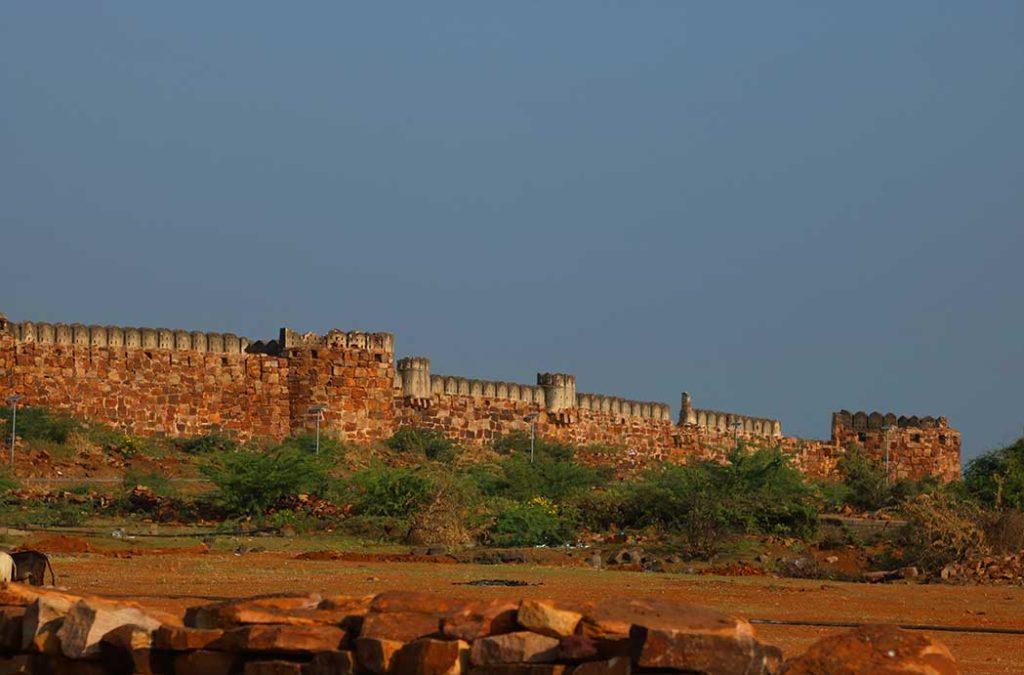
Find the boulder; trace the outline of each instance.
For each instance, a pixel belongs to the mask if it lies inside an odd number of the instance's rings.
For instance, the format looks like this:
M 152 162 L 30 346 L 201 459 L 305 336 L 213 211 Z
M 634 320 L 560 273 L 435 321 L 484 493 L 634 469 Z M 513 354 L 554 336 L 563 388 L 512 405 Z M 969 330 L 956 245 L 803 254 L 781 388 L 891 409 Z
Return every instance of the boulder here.
M 21 650 L 23 636 L 23 621 L 27 608 L 23 606 L 5 606 L 0 614 L 0 653 L 13 653 Z
M 923 634 L 902 630 L 894 626 L 870 625 L 860 627 L 820 639 L 802 654 L 787 661 L 781 672 L 787 675 L 810 675 L 814 673 L 874 673 L 880 675 L 914 674 L 919 675 L 953 675 L 960 672 L 952 655 L 944 644 Z
M 632 664 L 629 657 L 622 656 L 606 660 L 598 661 L 592 661 L 580 664 L 571 670 L 571 675 L 631 675 L 632 671 Z
M 162 624 L 159 620 L 134 607 L 105 606 L 83 599 L 71 606 L 57 632 L 57 636 L 60 641 L 62 653 L 69 658 L 76 659 L 97 655 L 100 650 L 99 644 L 104 635 L 121 626 L 134 625 L 151 634 Z
M 73 603 L 70 599 L 57 595 L 36 595 L 35 601 L 26 610 L 22 620 L 22 638 L 21 645 L 22 649 L 37 651 L 43 653 L 55 653 L 59 651 L 59 645 L 56 641 L 56 633 L 59 629 L 65 616 Z
M 179 651 L 205 649 L 217 644 L 225 633 L 220 629 L 200 629 L 162 625 L 153 633 L 153 645 L 156 649 Z
M 475 666 L 469 671 L 471 675 L 569 675 L 571 666 L 561 664 L 517 663 L 511 664 L 497 664 L 482 666 Z
M 355 662 L 352 652 L 344 651 L 317 652 L 308 663 L 304 665 L 303 675 L 352 675 L 355 671 Z
M 410 643 L 401 648 L 394 656 L 391 666 L 391 671 L 405 675 L 460 675 L 468 671 L 469 645 L 462 640 L 452 641 L 432 639 L 421 639 Z
M 316 652 L 337 650 L 342 648 L 346 635 L 344 630 L 335 626 L 318 625 L 312 626 L 255 624 L 241 627 L 226 631 L 222 639 L 225 648 L 247 652 Z
M 244 667 L 244 675 L 302 675 L 303 671 L 302 664 L 294 662 L 282 660 L 272 660 L 268 661 L 255 661 L 247 662 Z
M 481 638 L 474 642 L 471 649 L 471 662 L 475 665 L 491 665 L 521 663 L 541 663 L 554 661 L 558 658 L 559 640 L 550 637 L 527 631 L 520 631 L 511 633 Z
M 173 669 L 175 673 L 187 673 L 191 675 L 221 675 L 238 671 L 241 661 L 240 655 L 230 652 L 201 650 L 177 653 L 173 659 Z
M 238 600 L 233 600 L 189 608 L 185 614 L 185 626 L 206 629 L 227 628 L 248 624 L 273 623 L 291 623 L 301 625 L 310 625 L 318 623 L 330 623 L 336 620 L 336 613 L 320 616 L 313 611 L 319 609 L 323 598 L 317 594 L 284 594 L 259 596 Z
M 715 611 L 688 605 L 652 599 L 616 599 L 601 601 L 586 611 L 580 625 L 580 633 L 596 641 L 600 655 L 607 659 L 632 653 L 636 665 L 641 667 L 699 671 L 713 673 L 769 673 L 780 658 L 779 650 L 761 645 L 754 636 L 753 628 L 747 621 Z
M 511 632 L 519 630 L 517 619 L 518 605 L 514 602 L 502 600 L 494 600 L 468 604 L 464 609 L 441 620 L 441 631 L 444 636 L 451 639 L 459 639 L 470 642 L 480 637 Z
M 355 651 L 358 663 L 368 673 L 381 674 L 389 672 L 395 654 L 404 646 L 403 642 L 391 640 L 367 637 L 361 637 L 355 640 Z
M 557 608 L 552 602 L 526 599 L 521 602 L 517 617 L 519 624 L 534 632 L 556 638 L 573 634 L 582 617 L 581 613 Z
M 422 637 L 434 637 L 440 634 L 440 620 L 437 615 L 417 612 L 399 611 L 392 612 L 371 612 L 364 617 L 359 636 L 403 642 L 410 642 Z

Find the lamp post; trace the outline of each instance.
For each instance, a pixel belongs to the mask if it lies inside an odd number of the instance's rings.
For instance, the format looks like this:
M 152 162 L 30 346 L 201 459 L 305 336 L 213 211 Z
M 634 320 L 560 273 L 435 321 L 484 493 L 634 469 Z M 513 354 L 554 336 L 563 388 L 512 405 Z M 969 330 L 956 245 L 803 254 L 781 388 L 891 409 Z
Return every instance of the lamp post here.
M 886 485 L 888 485 L 890 481 L 890 447 L 891 443 L 890 438 L 891 425 L 884 425 L 882 428 L 883 433 L 884 453 L 885 479 Z
M 530 422 L 531 426 L 530 449 L 530 459 L 531 465 L 534 461 L 535 437 L 535 427 L 536 421 L 539 416 L 539 413 L 531 413 L 524 417 L 524 421 Z
M 309 414 L 315 415 L 316 433 L 316 441 L 315 452 L 318 456 L 320 447 L 320 423 L 326 408 L 325 406 L 313 406 L 308 409 Z
M 738 449 L 738 429 L 742 426 L 742 422 L 739 419 L 732 421 L 731 426 L 733 427 L 734 443 L 734 447 Z
M 12 409 L 12 425 L 10 449 L 10 464 L 13 469 L 15 458 L 16 424 L 16 414 L 18 401 L 22 398 L 21 395 L 12 395 L 7 400 Z

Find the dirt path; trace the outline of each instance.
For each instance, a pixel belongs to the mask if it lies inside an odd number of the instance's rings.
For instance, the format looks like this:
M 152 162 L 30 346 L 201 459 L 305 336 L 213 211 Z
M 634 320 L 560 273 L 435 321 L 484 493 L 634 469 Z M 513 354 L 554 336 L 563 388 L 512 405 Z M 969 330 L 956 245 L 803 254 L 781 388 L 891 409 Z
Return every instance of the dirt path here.
M 1024 628 L 1024 588 L 901 584 L 873 585 L 750 577 L 718 577 L 603 571 L 589 569 L 519 565 L 470 565 L 299 560 L 291 553 L 275 552 L 239 555 L 218 552 L 118 558 L 89 554 L 60 554 L 53 556 L 60 583 L 74 592 L 133 597 L 166 609 L 181 610 L 200 601 L 271 592 L 294 591 L 363 595 L 390 589 L 430 590 L 458 597 L 505 596 L 554 598 L 569 602 L 627 595 L 664 597 L 714 607 L 750 618 L 790 621 L 848 621 L 861 623 L 934 624 L 980 627 Z M 944 632 L 936 635 L 952 649 L 966 673 L 1024 673 L 1024 636 Z M 788 654 L 797 653 L 819 637 L 840 629 L 809 626 L 757 625 L 758 633 L 767 641 L 778 645 Z M 518 588 L 461 586 L 452 584 L 486 578 L 515 579 L 537 584 Z

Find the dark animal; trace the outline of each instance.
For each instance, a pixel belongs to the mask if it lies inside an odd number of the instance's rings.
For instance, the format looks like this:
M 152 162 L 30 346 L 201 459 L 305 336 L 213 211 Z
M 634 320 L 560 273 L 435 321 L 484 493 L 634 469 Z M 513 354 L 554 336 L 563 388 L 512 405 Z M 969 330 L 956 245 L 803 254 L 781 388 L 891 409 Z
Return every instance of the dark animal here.
M 55 585 L 55 577 L 47 555 L 41 552 L 33 550 L 10 552 L 16 567 L 14 581 L 28 581 L 31 585 L 42 586 L 45 581 L 45 572 L 49 568 L 51 579 L 51 585 Z

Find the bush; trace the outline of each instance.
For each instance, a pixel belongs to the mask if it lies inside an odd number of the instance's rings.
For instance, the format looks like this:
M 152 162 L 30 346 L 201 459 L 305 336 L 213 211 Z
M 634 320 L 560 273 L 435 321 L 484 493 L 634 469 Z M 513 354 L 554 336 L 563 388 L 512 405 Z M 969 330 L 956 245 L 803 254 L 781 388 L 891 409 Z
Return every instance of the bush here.
M 156 494 L 160 496 L 172 498 L 177 494 L 169 479 L 164 475 L 158 472 L 145 472 L 132 468 L 126 470 L 122 483 L 122 487 L 126 492 L 130 492 L 137 486 L 142 486 L 150 489 Z
M 317 438 L 315 433 L 307 433 L 289 437 L 282 441 L 278 447 L 312 454 L 316 454 L 317 446 Z M 319 440 L 319 455 L 327 457 L 337 457 L 343 453 L 345 449 L 344 443 L 335 438 L 322 433 Z
M 174 443 L 175 447 L 184 452 L 191 455 L 207 455 L 213 453 L 234 451 L 238 449 L 238 442 L 229 436 L 217 432 L 186 438 L 176 439 Z
M 992 549 L 1000 553 L 1016 553 L 1024 550 L 1024 513 L 1015 509 L 1008 509 L 990 515 L 984 527 L 985 541 Z
M 837 469 L 842 479 L 842 483 L 845 488 L 843 498 L 847 504 L 863 510 L 872 511 L 892 505 L 893 497 L 883 465 L 871 458 L 859 446 L 850 446 L 837 463 Z
M 81 428 L 81 424 L 71 417 L 66 415 L 52 412 L 45 408 L 29 406 L 17 409 L 16 418 L 16 435 L 25 440 L 41 440 L 64 444 L 71 433 Z M 0 419 L 5 423 L 1 426 L 10 434 L 12 415 L 12 409 L 8 406 L 0 408 Z
M 505 504 L 495 510 L 493 523 L 489 530 L 490 542 L 498 546 L 562 545 L 572 541 L 575 528 L 571 519 L 562 516 L 551 502 L 542 498 L 535 498 L 525 503 L 513 502 Z
M 357 515 L 408 518 L 427 501 L 434 486 L 429 478 L 411 469 L 390 467 L 378 464 L 353 474 L 344 488 Z
M 1024 437 L 1009 446 L 989 452 L 971 461 L 964 472 L 964 485 L 968 492 L 982 503 L 998 508 L 1024 509 Z
M 570 462 L 574 457 L 574 450 L 572 446 L 537 437 L 533 439 L 534 457 L 535 461 L 559 461 Z M 517 431 L 498 438 L 493 444 L 494 450 L 501 454 L 517 454 L 529 457 L 531 449 L 531 434 L 524 431 Z
M 402 427 L 392 437 L 385 442 L 388 447 L 396 451 L 424 456 L 428 459 L 443 462 L 449 462 L 455 458 L 457 453 L 457 447 L 439 432 L 408 427 Z
M 896 543 L 902 547 L 902 564 L 915 565 L 928 572 L 936 572 L 949 563 L 964 560 L 969 557 L 985 553 L 986 549 L 983 530 L 980 525 L 982 514 L 976 506 L 944 494 L 931 495 L 921 495 L 903 505 L 901 510 L 908 522 L 897 533 Z
M 329 464 L 325 459 L 291 447 L 280 446 L 263 452 L 237 451 L 227 451 L 212 453 L 200 467 L 201 472 L 215 484 L 215 500 L 232 515 L 260 515 L 285 496 L 303 493 L 324 494 L 329 484 L 327 472 Z
M 12 475 L 9 468 L 5 466 L 6 467 L 0 468 L 0 496 L 12 490 L 17 489 L 20 485 L 19 481 Z
M 608 469 L 583 466 L 569 460 L 553 458 L 549 455 L 536 457 L 531 463 L 528 455 L 517 454 L 506 458 L 494 465 L 472 467 L 470 473 L 483 494 L 524 502 L 536 497 L 543 497 L 555 503 L 561 503 L 592 488 L 604 485 L 609 481 L 612 473 Z
M 431 488 L 428 496 L 411 517 L 408 542 L 412 544 L 440 544 L 453 548 L 460 547 L 471 543 L 485 521 L 481 497 L 474 483 L 465 477 L 446 470 L 437 470 L 430 473 Z

